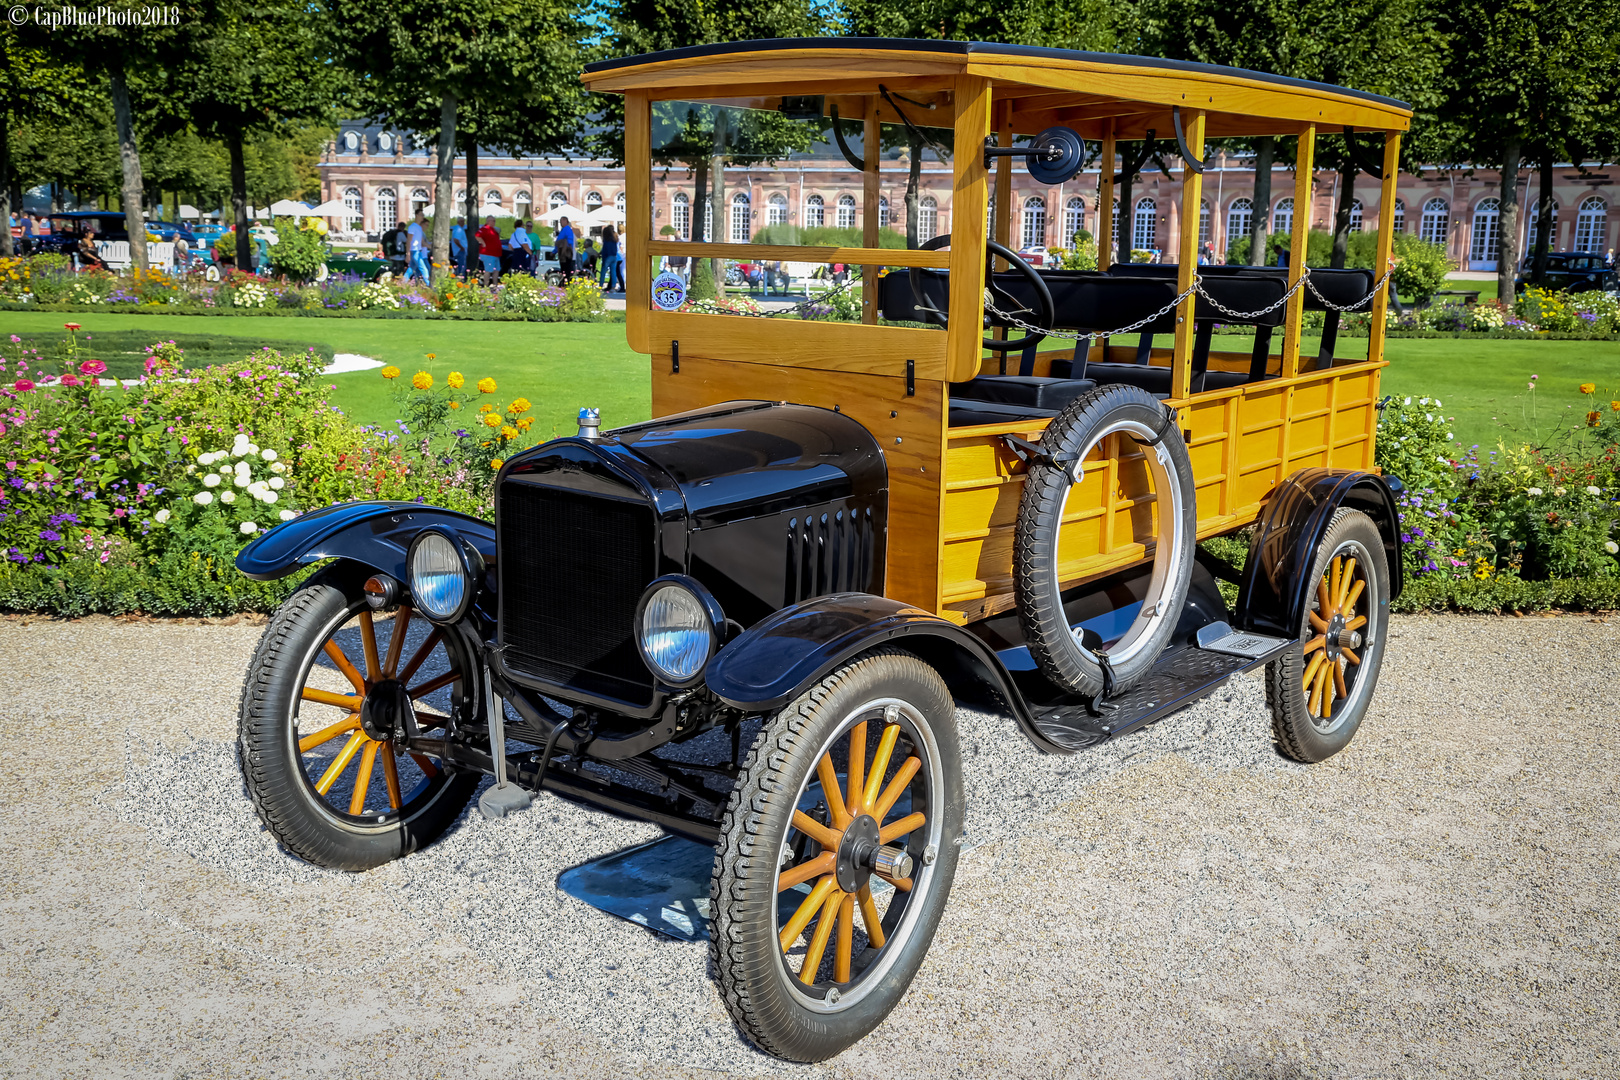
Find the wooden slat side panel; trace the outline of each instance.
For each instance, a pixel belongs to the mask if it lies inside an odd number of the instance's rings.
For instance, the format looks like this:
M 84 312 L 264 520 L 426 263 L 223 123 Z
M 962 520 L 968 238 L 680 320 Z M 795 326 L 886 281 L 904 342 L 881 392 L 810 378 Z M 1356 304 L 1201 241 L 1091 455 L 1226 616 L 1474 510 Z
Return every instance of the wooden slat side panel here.
M 949 253 L 945 251 L 928 251 L 878 247 L 875 236 L 870 247 L 803 246 L 657 240 L 650 241 L 646 248 L 652 256 L 688 256 L 706 258 L 729 258 L 741 261 L 779 260 L 787 262 L 826 263 L 840 262 L 860 266 L 898 266 L 930 268 L 946 268 L 949 264 Z
M 884 451 L 889 473 L 886 595 L 929 610 L 938 610 L 939 582 L 938 576 L 943 444 L 944 384 L 918 379 L 914 397 L 907 397 L 903 378 L 738 363 L 688 355 L 683 344 L 680 374 L 671 374 L 668 352 L 653 357 L 652 404 L 655 417 L 732 400 L 762 397 L 838 409 L 868 428 Z
M 932 330 L 817 321 L 771 322 L 747 317 L 651 311 L 648 318 L 651 347 L 667 355 L 670 341 L 680 341 L 683 361 L 686 355 L 732 359 L 751 363 L 855 373 L 904 376 L 906 360 L 915 360 L 916 378 L 942 381 L 945 374 L 945 334 Z M 752 396 L 772 396 L 766 387 Z

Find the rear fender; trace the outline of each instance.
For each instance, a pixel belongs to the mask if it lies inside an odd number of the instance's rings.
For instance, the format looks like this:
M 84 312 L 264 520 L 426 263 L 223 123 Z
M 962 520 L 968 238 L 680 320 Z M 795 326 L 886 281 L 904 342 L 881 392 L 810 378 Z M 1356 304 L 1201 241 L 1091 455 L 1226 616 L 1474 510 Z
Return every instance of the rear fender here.
M 707 688 L 726 703 L 749 714 L 767 713 L 781 708 L 841 666 L 882 646 L 916 654 L 941 674 L 957 700 L 1011 717 L 1037 748 L 1050 753 L 1069 753 L 1040 734 L 1023 698 L 992 648 L 966 630 L 929 612 L 897 601 L 864 593 L 836 593 L 778 610 L 724 646 L 704 672 Z
M 347 502 L 307 513 L 275 527 L 242 549 L 236 559 L 237 568 L 247 577 L 265 581 L 281 578 L 306 565 L 328 559 L 348 559 L 405 581 L 407 549 L 415 535 L 428 525 L 444 525 L 454 529 L 476 547 L 491 567 L 495 561 L 495 533 L 493 525 L 480 519 L 446 509 L 410 502 Z
M 1274 489 L 1255 532 L 1247 562 L 1242 573 L 1234 623 L 1240 629 L 1292 639 L 1299 633 L 1315 584 L 1307 579 L 1319 545 L 1337 509 L 1359 509 L 1374 520 L 1383 539 L 1390 576 L 1390 601 L 1399 595 L 1404 587 L 1396 493 L 1405 489 L 1400 479 L 1363 471 L 1316 468 L 1294 473 Z

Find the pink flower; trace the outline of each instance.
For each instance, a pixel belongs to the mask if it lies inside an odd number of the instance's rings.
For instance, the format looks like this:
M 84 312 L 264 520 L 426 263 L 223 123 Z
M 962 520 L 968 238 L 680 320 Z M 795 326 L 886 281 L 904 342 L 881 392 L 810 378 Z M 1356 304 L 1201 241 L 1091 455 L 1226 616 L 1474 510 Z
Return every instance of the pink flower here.
M 117 508 L 113 510 L 113 515 L 116 517 L 124 517 L 128 512 L 126 508 Z
M 61 384 L 65 386 L 75 387 L 81 385 L 81 381 L 74 375 L 70 373 L 65 375 L 61 379 Z
M 89 359 L 80 363 L 79 367 L 79 371 L 86 376 L 97 376 L 103 373 L 107 370 L 105 363 L 97 359 Z
M 35 383 L 26 379 L 18 379 L 14 385 L 17 392 L 26 393 L 35 389 Z

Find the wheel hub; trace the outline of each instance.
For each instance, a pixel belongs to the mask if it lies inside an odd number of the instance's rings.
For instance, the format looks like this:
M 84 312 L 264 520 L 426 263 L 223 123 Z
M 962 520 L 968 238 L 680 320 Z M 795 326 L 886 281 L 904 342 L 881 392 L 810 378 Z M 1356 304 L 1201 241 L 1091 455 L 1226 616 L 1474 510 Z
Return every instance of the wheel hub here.
M 1339 612 L 1330 619 L 1325 634 L 1324 650 L 1328 659 L 1332 661 L 1337 661 L 1341 654 L 1342 646 L 1341 642 L 1346 620 L 1343 613 Z
M 367 693 L 360 707 L 360 724 L 367 737 L 380 742 L 391 741 L 403 728 L 404 711 L 411 707 L 407 689 L 402 681 L 390 679 L 374 684 Z
M 863 814 L 855 819 L 844 832 L 839 845 L 835 870 L 839 888 L 845 892 L 855 892 L 868 883 L 872 872 L 874 857 L 881 846 L 878 821 L 870 815 Z

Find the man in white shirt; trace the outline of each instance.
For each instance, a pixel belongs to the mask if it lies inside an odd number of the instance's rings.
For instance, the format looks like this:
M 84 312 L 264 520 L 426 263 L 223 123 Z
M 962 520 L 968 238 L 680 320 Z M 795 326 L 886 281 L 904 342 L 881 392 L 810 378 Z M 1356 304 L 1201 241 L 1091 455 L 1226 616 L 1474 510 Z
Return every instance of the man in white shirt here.
M 408 282 L 415 274 L 423 284 L 428 284 L 431 280 L 424 212 L 418 210 L 407 230 L 409 247 L 409 262 L 405 278 Z
M 534 268 L 532 240 L 525 227 L 527 223 L 519 218 L 515 224 L 510 240 L 511 247 L 514 252 L 521 250 L 523 254 L 523 269 L 532 274 Z

